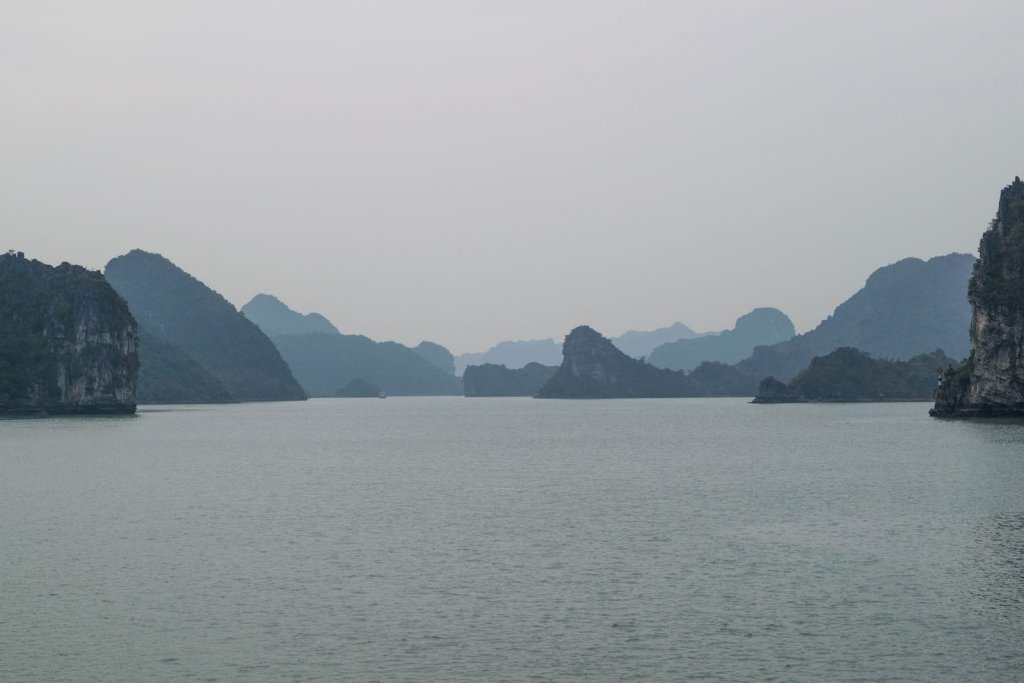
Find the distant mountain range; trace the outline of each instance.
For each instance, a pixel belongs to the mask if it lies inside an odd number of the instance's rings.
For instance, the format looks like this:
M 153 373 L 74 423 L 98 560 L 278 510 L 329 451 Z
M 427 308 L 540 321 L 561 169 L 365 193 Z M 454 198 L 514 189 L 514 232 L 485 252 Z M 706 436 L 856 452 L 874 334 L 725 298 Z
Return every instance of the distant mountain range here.
M 304 315 L 294 311 L 272 296 L 263 294 L 256 297 L 242 308 L 259 326 L 268 325 L 265 329 L 307 394 L 313 397 L 333 397 L 359 379 L 355 386 L 370 384 L 389 395 L 461 395 L 461 382 L 454 374 L 453 354 L 439 344 L 423 342 L 413 349 L 395 342 L 378 342 L 364 336 L 342 334 L 324 317 L 314 313 Z M 309 330 L 311 324 L 317 326 L 315 330 Z
M 221 296 L 162 256 L 134 249 L 127 254 L 113 259 L 106 265 L 106 279 L 127 303 L 141 330 L 138 402 L 143 403 L 170 401 L 179 402 L 305 400 L 305 394 L 275 347 L 262 331 Z
M 337 335 L 318 332 L 305 334 L 276 336 L 273 341 L 310 397 L 331 397 L 355 379 L 361 379 L 378 387 L 390 396 L 403 395 L 462 395 L 461 383 L 458 378 L 443 371 L 411 349 L 396 342 L 377 342 L 365 336 L 353 335 Z
M 691 339 L 717 335 L 717 332 L 698 333 L 679 321 L 669 326 L 648 331 L 629 331 L 612 339 L 613 344 L 620 350 L 630 357 L 637 358 L 649 356 L 655 348 L 678 340 Z
M 862 289 L 836 308 L 833 314 L 812 330 L 782 343 L 756 348 L 751 357 L 737 364 L 743 372 L 760 377 L 772 376 L 786 383 L 810 364 L 812 359 L 843 347 L 852 347 L 868 353 L 876 359 L 904 360 L 939 349 L 953 358 L 965 358 L 969 352 L 969 331 L 971 310 L 967 300 L 967 289 L 975 258 L 968 254 L 951 254 L 926 260 L 908 258 L 878 269 L 870 275 Z
M 712 361 L 732 364 L 749 357 L 757 346 L 770 345 L 790 339 L 796 334 L 792 321 L 782 312 L 774 308 L 758 308 L 737 319 L 734 329 L 724 331 L 718 335 L 682 339 L 658 346 L 649 354 L 648 361 L 654 366 L 676 370 L 691 371 L 705 361 Z
M 535 396 L 541 388 L 557 371 L 558 367 L 544 366 L 537 363 L 530 363 L 522 368 L 509 369 L 502 365 L 486 364 L 468 366 L 463 376 L 464 395 L 468 397 L 531 396 Z
M 563 362 L 554 374 L 538 391 L 537 398 L 657 398 L 753 395 L 758 382 L 734 367 L 718 363 L 705 363 L 690 373 L 659 368 L 629 356 L 617 349 L 612 342 L 588 326 L 581 326 L 572 330 L 563 343 Z
M 584 398 L 752 395 L 762 379 L 774 377 L 768 389 L 786 397 L 794 390 L 818 397 L 827 396 L 826 378 L 834 378 L 839 395 L 860 399 L 881 394 L 902 398 L 920 398 L 929 372 L 934 382 L 934 368 L 924 371 L 926 365 L 948 357 L 962 357 L 967 354 L 970 310 L 965 300 L 974 257 L 964 254 L 951 254 L 924 261 L 913 257 L 876 270 L 862 289 L 836 308 L 835 312 L 812 331 L 775 344 L 755 347 L 751 356 L 731 366 L 709 360 L 736 353 L 758 336 L 751 331 L 788 336 L 793 332 L 791 322 L 776 309 L 759 309 L 739 320 L 736 329 L 715 337 L 677 341 L 654 350 L 650 365 L 630 358 L 588 326 L 577 327 L 566 339 L 561 367 L 539 391 L 540 398 Z M 690 373 L 655 367 L 658 362 L 675 362 L 684 368 L 700 362 Z M 783 384 L 813 364 L 793 389 Z M 846 376 L 859 370 L 871 374 L 860 383 Z M 915 359 L 911 365 L 887 362 Z
M 562 361 L 562 346 L 552 339 L 534 340 L 504 341 L 483 352 L 461 354 L 455 360 L 456 374 L 462 375 L 467 366 L 488 364 L 503 365 L 509 369 L 519 369 L 531 362 L 549 366 L 558 366 Z M 686 339 L 716 335 L 716 332 L 697 333 L 683 323 L 677 322 L 669 326 L 649 331 L 629 331 L 610 340 L 622 351 L 633 358 L 640 358 L 648 355 L 658 346 L 681 339 Z
M 322 332 L 330 334 L 340 334 L 339 330 L 323 316 L 317 313 L 301 314 L 292 310 L 275 297 L 267 294 L 258 294 L 240 309 L 242 314 L 257 325 L 269 337 L 287 334 L 301 334 L 311 332 Z
M 561 363 L 562 355 L 561 346 L 552 339 L 503 341 L 483 352 L 465 353 L 455 357 L 456 374 L 462 376 L 468 366 L 490 364 L 504 366 L 509 369 L 519 369 L 530 363 L 537 363 L 541 365 L 556 366 Z
M 816 364 L 817 374 L 804 375 L 803 386 L 814 376 L 818 393 L 826 391 L 824 379 L 847 367 L 873 368 L 882 383 L 904 371 L 904 367 L 884 365 L 888 360 L 905 360 L 934 352 L 934 358 L 967 356 L 969 348 L 968 281 L 976 260 L 969 254 L 951 254 L 926 260 L 909 258 L 876 270 L 859 290 L 812 331 L 796 336 L 789 318 L 776 309 L 757 309 L 739 319 L 734 330 L 702 336 L 680 323 L 648 332 L 631 331 L 609 340 L 585 325 L 571 332 L 562 348 L 552 340 L 504 342 L 483 353 L 454 357 L 444 346 L 424 340 L 414 348 L 343 333 L 322 315 L 298 313 L 271 295 L 259 294 L 239 312 L 220 295 L 160 255 L 134 250 L 107 263 L 106 281 L 120 297 L 97 314 L 76 297 L 103 299 L 104 282 L 99 275 L 64 264 L 54 269 L 11 252 L 3 262 L 10 272 L 0 291 L 9 310 L 8 331 L 0 328 L 0 404 L 15 405 L 44 390 L 27 383 L 43 381 L 26 370 L 39 350 L 54 348 L 54 339 L 68 338 L 68 313 L 81 303 L 96 320 L 126 302 L 128 319 L 110 318 L 124 338 L 118 350 L 134 378 L 131 364 L 138 358 L 137 395 L 127 388 L 114 400 L 127 411 L 131 404 L 279 400 L 369 392 L 368 385 L 392 395 L 455 395 L 463 392 L 463 381 L 454 373 L 470 361 L 489 358 L 499 362 L 481 363 L 466 377 L 465 395 L 529 395 L 539 388 L 539 396 L 602 397 L 751 395 L 763 377 L 774 376 L 779 392 L 799 372 L 840 348 L 847 351 Z M 24 327 L 34 276 L 53 292 L 52 314 Z M 75 381 L 74 411 L 87 404 L 101 380 L 80 377 L 68 369 L 62 386 Z M 71 406 L 67 395 L 47 405 Z M 76 341 L 73 356 L 93 340 Z M 994 301 L 1008 294 L 997 288 Z M 876 391 L 877 382 L 863 391 Z

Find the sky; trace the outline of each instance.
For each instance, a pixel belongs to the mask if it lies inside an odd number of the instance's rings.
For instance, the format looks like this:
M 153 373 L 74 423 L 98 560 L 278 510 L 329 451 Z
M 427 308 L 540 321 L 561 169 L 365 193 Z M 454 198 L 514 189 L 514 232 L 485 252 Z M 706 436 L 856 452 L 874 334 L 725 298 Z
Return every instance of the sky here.
M 803 331 L 815 326 L 879 267 L 903 258 L 976 251 L 980 235 L 994 214 L 1000 188 L 1024 171 L 1024 90 L 1020 82 L 1024 4 L 1018 1 L 690 0 L 661 1 L 237 0 L 5 0 L 0 9 L 0 244 L 51 264 L 68 261 L 96 269 L 133 247 L 161 253 L 239 306 L 259 292 L 273 293 L 299 312 L 322 312 L 343 331 L 409 343 L 432 339 L 457 352 L 480 351 L 503 339 L 560 338 L 576 325 L 589 324 L 609 336 L 681 321 L 698 330 L 730 328 L 737 317 L 757 306 L 778 306 Z

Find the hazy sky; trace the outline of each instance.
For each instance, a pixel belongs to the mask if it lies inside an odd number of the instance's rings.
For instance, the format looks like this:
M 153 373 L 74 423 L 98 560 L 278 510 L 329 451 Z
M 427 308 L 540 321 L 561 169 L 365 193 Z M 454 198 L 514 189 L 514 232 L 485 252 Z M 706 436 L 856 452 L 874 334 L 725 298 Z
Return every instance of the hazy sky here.
M 502 339 L 550 337 L 585 322 L 610 335 L 682 321 L 697 329 L 721 329 L 755 306 L 777 306 L 802 330 L 813 327 L 878 267 L 905 257 L 975 250 L 1002 186 L 1024 171 L 1024 88 L 1021 84 L 1022 1 L 705 1 L 539 2 L 176 0 L 81 1 L 3 0 L 0 14 L 0 245 L 53 264 L 67 259 L 94 268 L 135 247 L 160 252 L 240 306 L 258 292 L 272 293 L 302 312 L 320 311 L 345 331 L 406 342 L 433 339 L 458 352 L 483 349 Z

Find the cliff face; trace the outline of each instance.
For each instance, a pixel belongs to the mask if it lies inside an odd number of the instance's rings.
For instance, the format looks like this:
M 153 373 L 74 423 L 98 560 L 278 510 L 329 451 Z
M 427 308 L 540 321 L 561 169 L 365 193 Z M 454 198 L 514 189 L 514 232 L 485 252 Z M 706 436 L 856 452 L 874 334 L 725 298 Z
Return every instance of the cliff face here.
M 134 413 L 136 409 L 136 384 L 138 369 L 136 324 L 125 303 L 98 273 L 64 263 L 55 268 L 19 255 L 0 255 L 0 414 L 35 413 L 66 414 L 111 413 Z
M 935 416 L 1024 416 L 1024 184 L 1019 177 L 1002 190 L 996 216 L 980 241 L 979 254 L 968 290 L 968 299 L 973 309 L 970 328 L 971 356 L 967 364 L 955 372 L 947 372 L 936 396 L 936 405 L 930 413 Z

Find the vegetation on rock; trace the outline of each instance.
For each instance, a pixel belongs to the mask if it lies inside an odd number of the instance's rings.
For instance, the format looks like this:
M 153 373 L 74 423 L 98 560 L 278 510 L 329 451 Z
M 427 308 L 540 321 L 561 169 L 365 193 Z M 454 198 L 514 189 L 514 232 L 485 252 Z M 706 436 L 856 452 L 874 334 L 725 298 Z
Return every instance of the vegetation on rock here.
M 772 378 L 766 378 L 753 402 L 759 403 L 788 402 L 800 400 L 842 402 L 867 401 L 927 400 L 934 395 L 938 372 L 955 362 L 940 350 L 918 355 L 906 361 L 896 361 L 872 358 L 869 354 L 854 348 L 844 347 L 812 360 L 808 368 L 799 373 L 787 386 Z
M 138 383 L 138 402 L 145 404 L 224 403 L 233 401 L 231 394 L 205 369 L 180 349 L 157 335 L 153 334 L 143 327 L 139 327 L 139 354 L 144 356 L 144 371 L 140 371 Z

